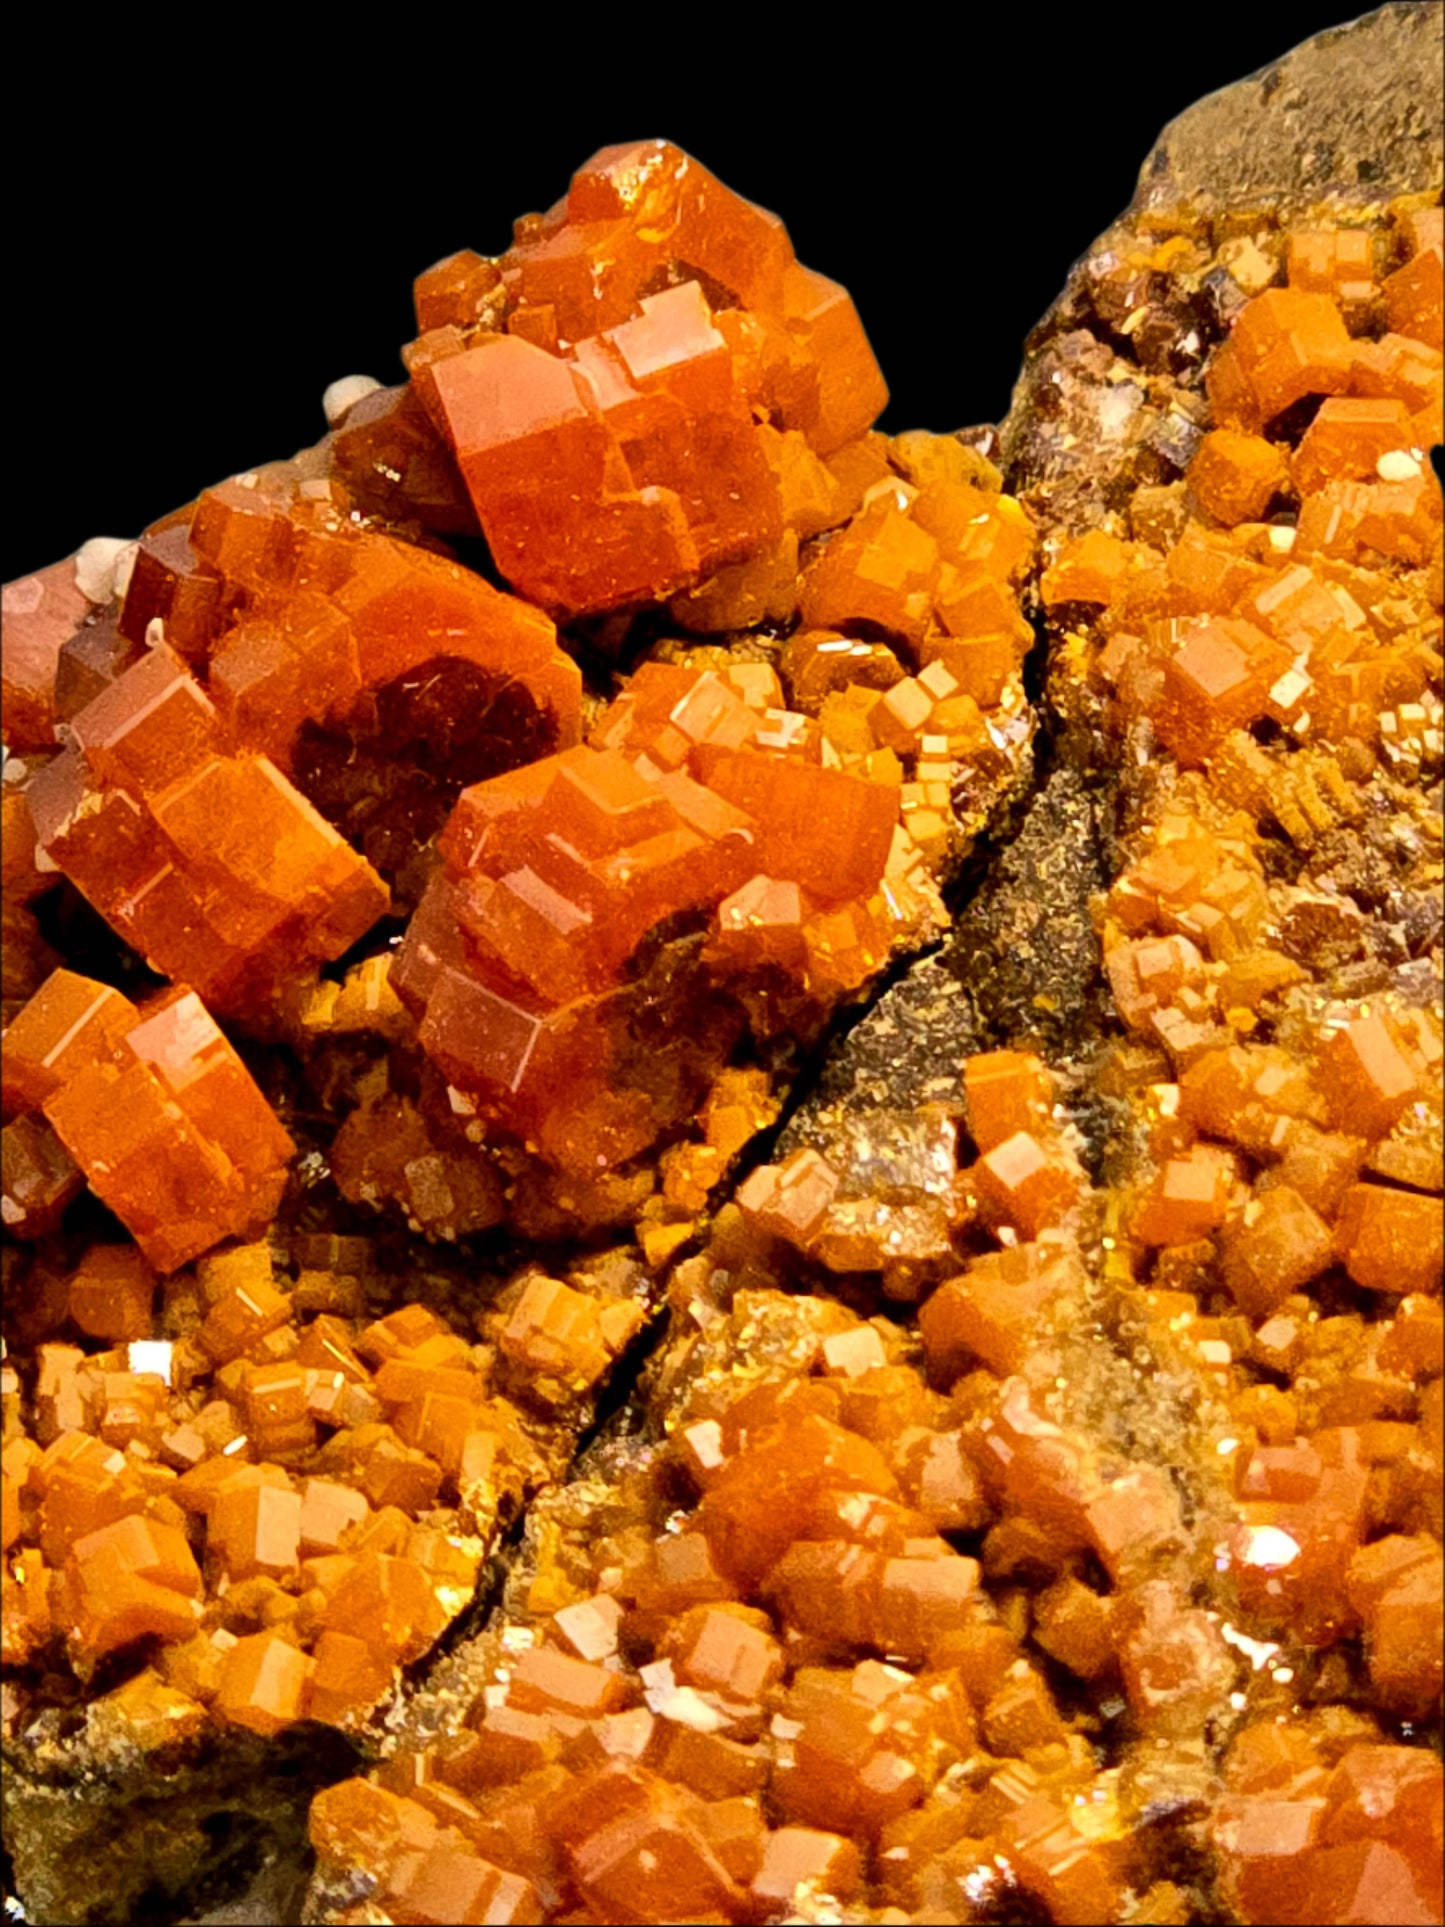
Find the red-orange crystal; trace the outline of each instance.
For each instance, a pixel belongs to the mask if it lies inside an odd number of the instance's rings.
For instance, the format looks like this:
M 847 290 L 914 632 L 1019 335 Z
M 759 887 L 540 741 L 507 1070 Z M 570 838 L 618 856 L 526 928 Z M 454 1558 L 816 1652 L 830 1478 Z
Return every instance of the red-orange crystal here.
M 384 884 L 266 757 L 234 751 L 224 724 L 204 691 L 168 647 L 159 644 L 72 719 L 73 745 L 36 777 L 29 794 L 40 847 L 135 949 L 163 974 L 191 982 L 215 1007 L 231 1012 L 261 1008 L 281 983 L 345 949 L 383 914 L 389 902 Z
M 784 531 L 785 503 L 760 425 L 801 437 L 824 458 L 869 429 L 887 394 L 850 300 L 842 289 L 796 264 L 782 223 L 734 194 L 679 149 L 659 141 L 603 150 L 575 175 L 568 196 L 547 214 L 520 222 L 514 247 L 498 261 L 505 329 L 466 332 L 468 301 L 435 295 L 428 276 L 417 286 L 421 337 L 412 350 L 412 377 L 451 448 L 499 568 L 519 592 L 545 607 L 577 613 L 656 599 L 769 548 Z
M 464 249 L 419 277 L 407 385 L 336 402 L 320 448 L 219 485 L 146 531 L 103 606 L 95 550 L 6 589 L 5 800 L 4 1223 L 21 1240 L 0 1368 L 0 1626 L 6 1735 L 81 1763 L 91 1804 L 188 1759 L 292 1759 L 309 1721 L 353 1737 L 358 1774 L 313 1798 L 310 1918 L 348 1922 L 920 1920 L 1437 1922 L 1441 1917 L 1442 1411 L 1441 1017 L 1438 1002 L 1441 510 L 1425 451 L 1441 431 L 1441 220 L 1421 195 L 1301 227 L 1157 205 L 1084 263 L 1112 407 L 1169 432 L 1094 500 L 1051 469 L 1035 522 L 968 437 L 875 434 L 883 384 L 847 294 L 796 263 L 784 228 L 665 142 L 603 150 L 494 262 Z M 724 1204 L 716 1190 L 836 1011 L 948 918 L 938 890 L 1026 765 L 1024 577 L 1046 624 L 1060 778 L 1118 778 L 1091 914 L 1101 963 L 1078 1017 L 1046 993 L 1010 1009 L 998 985 L 1055 936 L 992 930 L 924 969 L 873 1015 L 849 1093 L 810 1099 Z M 616 1426 L 565 1480 L 601 1388 L 664 1301 L 667 1336 L 636 1392 L 645 1427 Z M 531 1503 L 525 1546 L 496 1605 L 431 1669 L 506 1524 Z M 893 1064 L 963 1012 L 971 1055 L 924 1064 L 923 1099 L 892 1099 Z M 540 1243 L 512 1275 L 473 1237 L 503 1227 Z M 510 595 L 452 557 L 485 543 Z M 1075 406 L 1067 335 L 1050 408 Z
M 535 1142 L 562 1167 L 587 1172 L 634 1157 L 671 1123 L 708 1065 L 699 1050 L 696 1069 L 648 1056 L 639 1025 L 656 1021 L 623 978 L 650 931 L 683 918 L 709 929 L 705 973 L 689 992 L 694 1002 L 764 964 L 778 966 L 825 1005 L 875 972 L 888 953 L 888 912 L 880 896 L 897 826 L 897 792 L 887 783 L 821 764 L 798 715 L 755 706 L 716 673 L 657 664 L 645 666 L 595 728 L 592 742 L 465 792 L 441 840 L 446 867 L 433 880 L 396 960 L 394 987 L 420 1017 L 420 1042 L 454 1085 L 503 1128 Z
M 179 985 L 137 1008 L 108 987 L 59 970 L 6 1030 L 1 1048 L 7 1106 L 40 1110 L 84 1177 L 131 1231 L 149 1263 L 161 1272 L 173 1270 L 228 1236 L 255 1236 L 268 1224 L 280 1199 L 293 1144 L 197 993 Z

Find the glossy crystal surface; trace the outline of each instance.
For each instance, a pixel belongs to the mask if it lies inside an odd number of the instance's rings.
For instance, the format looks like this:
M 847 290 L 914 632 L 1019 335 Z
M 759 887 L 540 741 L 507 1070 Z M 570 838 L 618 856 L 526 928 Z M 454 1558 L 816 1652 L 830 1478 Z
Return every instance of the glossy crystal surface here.
M 1034 342 L 1038 444 L 873 429 L 887 394 L 848 295 L 795 261 L 785 228 L 665 141 L 604 150 L 492 261 L 464 248 L 420 276 L 405 385 L 344 384 L 319 447 L 207 489 L 117 557 L 92 551 L 7 588 L 4 1045 L 3 1739 L 72 1806 L 141 1800 L 195 1853 L 187 1788 L 324 1762 L 308 1815 L 316 1922 L 659 1921 L 1432 1922 L 1440 1917 L 1441 1505 L 1440 500 L 1426 451 L 1440 435 L 1440 216 L 1432 200 L 1285 214 L 1153 207 L 1077 270 L 1078 329 Z M 1088 839 L 1032 833 L 1072 785 Z

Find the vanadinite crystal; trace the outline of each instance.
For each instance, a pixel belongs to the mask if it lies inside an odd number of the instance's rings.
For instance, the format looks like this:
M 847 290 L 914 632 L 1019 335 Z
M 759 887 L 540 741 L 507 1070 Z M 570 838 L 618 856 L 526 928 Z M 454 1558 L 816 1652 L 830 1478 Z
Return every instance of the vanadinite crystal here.
M 713 989 L 772 971 L 823 1008 L 862 985 L 886 961 L 900 917 L 886 886 L 899 824 L 897 783 L 825 764 L 801 714 L 751 705 L 724 675 L 658 664 L 643 669 L 587 745 L 464 793 L 442 842 L 445 869 L 431 884 L 392 973 L 397 991 L 421 1015 L 420 1044 L 453 1083 L 511 1131 L 535 1141 L 560 1167 L 586 1172 L 630 1158 L 693 1108 L 698 1085 L 715 1069 L 735 1030 Z M 651 929 L 690 922 L 706 934 L 703 948 L 675 946 L 628 983 L 621 979 Z M 658 1050 L 659 1020 L 679 1042 Z
M 886 390 L 845 291 L 795 263 L 783 228 L 665 143 L 601 154 L 498 263 L 463 252 L 421 276 L 406 386 L 340 383 L 320 447 L 217 484 L 125 545 L 104 541 L 6 590 L 4 1217 L 18 1248 L 5 1384 L 5 1733 L 24 1734 L 62 1692 L 87 1702 L 87 1747 L 135 1789 L 221 1735 L 268 1743 L 309 1722 L 341 1729 L 373 1758 L 441 1634 L 472 1603 L 480 1564 L 511 1517 L 566 1466 L 603 1386 L 656 1305 L 654 1284 L 838 1007 L 948 921 L 938 889 L 1024 771 L 1032 722 L 1020 671 L 1033 635 L 1017 601 L 1036 533 L 986 457 L 953 437 L 872 433 Z M 690 1764 L 648 1753 L 635 1689 L 615 1671 L 616 1603 L 602 1590 L 555 1655 L 539 1647 L 477 1729 L 472 1775 L 492 1786 L 555 1758 L 554 1712 L 640 1778 L 577 1836 L 579 1890 L 605 1908 L 768 1909 L 804 1885 L 860 1892 L 865 1868 L 844 1816 L 765 1829 L 756 1776 L 701 1719 Z M 385 1903 L 397 1919 L 533 1918 L 551 1888 L 454 1829 L 473 1804 L 438 1784 Z M 879 1626 L 918 1654 L 978 1573 L 921 1526 L 877 1576 Z M 754 1706 L 781 1688 L 782 1658 L 760 1612 L 691 1621 L 678 1683 Z M 574 1262 L 476 1276 L 475 1254 L 408 1254 L 407 1232 L 450 1244 L 509 1224 L 521 1236 L 590 1238 Z M 618 641 L 612 678 L 586 690 L 564 619 L 650 609 L 646 649 Z M 975 1478 L 955 1449 L 919 1438 L 906 1475 L 957 1525 L 977 1518 Z M 829 1249 L 844 1267 L 892 1234 L 844 1203 Z M 946 1246 L 953 1190 L 914 1207 L 906 1254 Z M 698 1841 L 692 1771 L 749 1795 Z M 725 1556 L 695 1534 L 669 1569 L 682 1594 Z M 483 539 L 509 594 L 451 555 Z M 841 1333 L 829 1354 L 861 1371 L 884 1354 Z M 597 1251 L 597 1230 L 621 1222 L 638 1242 Z
M 836 1004 L 869 984 L 899 945 L 915 940 L 942 916 L 932 878 L 957 858 L 978 818 L 957 800 L 970 785 L 984 795 L 1004 781 L 1028 729 L 1018 673 L 1023 625 L 1008 585 L 1032 554 L 1032 529 L 985 464 L 944 438 L 909 436 L 871 450 L 882 492 L 797 575 L 786 606 L 794 610 L 822 570 L 832 572 L 828 621 L 862 630 L 890 629 L 895 646 L 852 640 L 839 628 L 800 632 L 777 662 L 691 650 L 642 664 L 594 722 L 588 742 L 464 791 L 440 840 L 441 858 L 395 960 L 391 985 L 419 1021 L 418 1043 L 444 1077 L 471 1136 L 502 1132 L 580 1180 L 631 1160 L 691 1116 L 746 1029 L 757 1038 L 815 1034 Z M 990 590 L 966 639 L 1001 644 L 1003 661 L 991 670 L 951 655 L 942 593 L 969 570 Z M 878 544 L 913 543 L 925 562 L 908 612 L 872 600 L 888 577 Z M 914 650 L 928 659 L 914 678 L 903 667 Z
M 806 476 L 813 496 L 836 489 L 826 461 L 870 429 L 888 395 L 852 303 L 842 288 L 796 263 L 782 222 L 734 194 L 669 142 L 605 149 L 574 176 L 568 196 L 547 214 L 519 221 L 513 247 L 493 265 L 464 255 L 438 265 L 417 286 L 419 337 L 407 355 L 418 393 L 449 446 L 498 566 L 518 591 L 545 607 L 579 613 L 664 597 L 723 567 L 766 555 L 798 530 L 790 502 Z
M 232 1244 L 163 1282 L 159 1328 L 176 1336 L 133 1338 L 108 1352 L 52 1341 L 39 1345 L 33 1427 L 10 1434 L 4 1449 L 6 1523 L 5 1658 L 21 1672 L 54 1647 L 85 1681 L 113 1653 L 147 1663 L 195 1715 L 269 1736 L 303 1719 L 355 1729 L 394 1691 L 398 1668 L 419 1659 L 470 1601 L 489 1533 L 542 1474 L 542 1454 L 571 1439 L 565 1425 L 539 1416 L 554 1409 L 553 1380 L 571 1370 L 585 1392 L 637 1322 L 623 1273 L 579 1274 L 572 1284 L 528 1278 L 572 1299 L 602 1334 L 597 1361 L 565 1327 L 541 1365 L 509 1343 L 504 1313 L 495 1319 L 506 1359 L 415 1302 L 370 1322 L 357 1310 L 385 1281 L 369 1271 L 365 1242 L 313 1237 L 301 1255 L 352 1267 L 278 1272 L 266 1244 Z M 70 1325 L 108 1337 L 151 1332 L 156 1279 L 131 1246 L 93 1245 L 58 1290 Z M 43 1579 L 43 1611 L 31 1602 Z
M 276 1213 L 294 1145 L 198 995 L 180 984 L 138 1008 L 116 990 L 63 969 L 55 972 L 6 1029 L 0 1049 L 5 1109 L 20 1114 L 3 1128 L 36 1147 L 49 1126 L 57 1157 L 72 1159 L 77 1181 L 86 1180 L 132 1233 L 147 1261 L 168 1272 L 227 1238 L 260 1235 Z M 32 1208 L 25 1193 L 12 1194 L 8 1149 L 4 1205 L 6 1222 L 22 1228 Z
M 785 228 L 665 141 L 604 149 L 496 260 L 463 249 L 420 275 L 404 385 L 335 384 L 320 445 L 209 489 L 126 545 L 100 543 L 5 590 L 4 1013 L 3 1708 L 7 1847 L 36 1920 L 84 1913 L 75 1866 L 113 1859 L 131 1912 L 191 1918 L 213 1905 L 211 1852 L 279 1792 L 315 1856 L 304 1912 L 315 1923 L 724 1921 L 1423 1922 L 1440 1920 L 1442 1611 L 1441 503 L 1427 453 L 1442 433 L 1439 189 L 1261 204 L 1203 190 L 1141 201 L 1082 263 L 1031 352 L 1004 436 L 877 433 L 886 390 L 849 296 L 795 261 Z

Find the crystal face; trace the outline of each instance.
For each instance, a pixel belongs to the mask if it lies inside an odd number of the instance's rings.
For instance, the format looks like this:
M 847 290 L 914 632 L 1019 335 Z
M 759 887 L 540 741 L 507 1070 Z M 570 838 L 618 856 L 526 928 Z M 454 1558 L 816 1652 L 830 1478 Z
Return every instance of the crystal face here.
M 770 551 L 785 533 L 789 477 L 803 463 L 830 486 L 825 460 L 870 430 L 888 395 L 851 301 L 843 289 L 798 264 L 778 218 L 739 198 L 672 144 L 658 141 L 604 150 L 574 176 L 568 196 L 547 214 L 520 221 L 514 246 L 492 267 L 493 286 L 481 294 L 480 264 L 455 256 L 417 283 L 418 337 L 407 358 L 419 395 L 449 447 L 499 568 L 520 593 L 547 608 L 578 614 L 665 597 L 707 575 Z
M 321 1922 L 664 1920 L 1437 1921 L 1441 1914 L 1441 1458 L 1441 503 L 1426 451 L 1443 436 L 1439 194 L 1273 208 L 1136 207 L 1074 271 L 1070 330 L 1035 339 L 1005 435 L 876 432 L 887 393 L 850 297 L 795 261 L 785 228 L 665 141 L 604 149 L 495 261 L 462 249 L 419 276 L 405 384 L 337 383 L 319 447 L 209 488 L 116 556 L 93 549 L 6 588 L 3 1130 L 6 1254 L 0 1732 L 22 1762 L 4 1830 L 21 1885 L 71 1879 L 46 1829 L 61 1789 L 86 1850 L 197 1892 L 219 1815 L 279 1796 L 311 1842 L 305 1917 Z
M 169 1272 L 228 1237 L 257 1236 L 270 1223 L 278 1205 L 294 1145 L 196 992 L 178 984 L 138 1009 L 113 989 L 59 969 L 7 1027 L 0 1050 L 7 1103 L 25 1112 L 7 1131 L 42 1118 L 80 1173 L 132 1233 L 146 1261 Z

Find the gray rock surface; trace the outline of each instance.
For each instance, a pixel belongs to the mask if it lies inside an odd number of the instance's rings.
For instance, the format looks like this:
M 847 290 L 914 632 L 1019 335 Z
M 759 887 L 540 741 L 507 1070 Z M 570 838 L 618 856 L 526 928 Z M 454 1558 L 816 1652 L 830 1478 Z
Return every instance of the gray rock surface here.
M 1400 0 L 1324 33 L 1255 74 L 1199 101 L 1167 126 L 1142 169 L 1134 208 L 1158 208 L 1182 199 L 1206 198 L 1219 204 L 1268 201 L 1283 212 L 1338 190 L 1380 197 L 1428 189 L 1439 182 L 1445 150 L 1441 105 L 1445 76 L 1445 13 L 1440 0 Z

